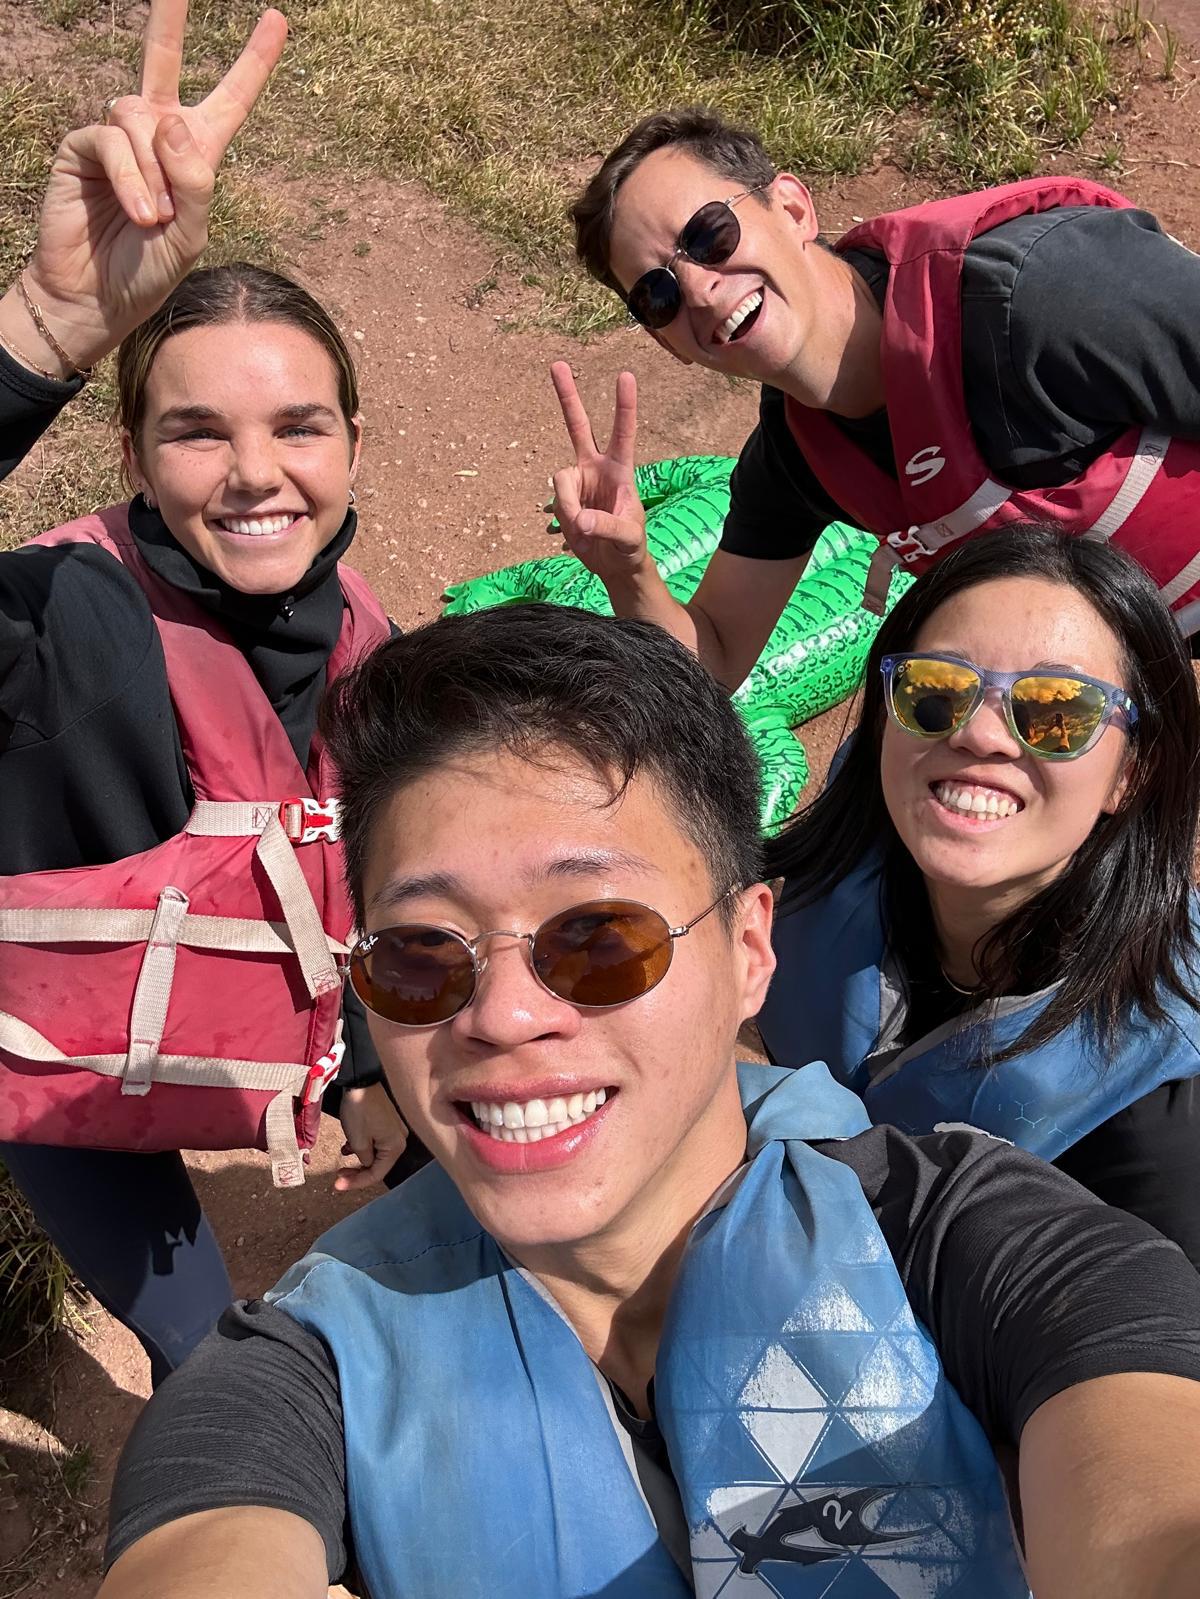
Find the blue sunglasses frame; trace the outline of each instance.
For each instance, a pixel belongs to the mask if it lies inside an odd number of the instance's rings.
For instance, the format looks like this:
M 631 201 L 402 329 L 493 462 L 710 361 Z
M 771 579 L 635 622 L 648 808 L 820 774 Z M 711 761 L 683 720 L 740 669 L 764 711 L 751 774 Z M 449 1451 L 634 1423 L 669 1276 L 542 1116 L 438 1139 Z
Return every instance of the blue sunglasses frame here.
M 880 663 L 888 712 L 897 726 L 910 736 L 931 741 L 947 738 L 967 725 L 985 702 L 989 691 L 999 693 L 1007 727 L 1014 738 L 1027 753 L 1046 760 L 1072 760 L 1090 751 L 1111 723 L 1122 721 L 1129 733 L 1136 727 L 1139 717 L 1138 707 L 1125 690 L 1073 668 L 1046 665 L 1011 673 L 988 670 L 965 657 L 954 654 L 924 651 L 884 656 Z M 1029 742 L 1019 730 L 1013 711 L 1012 690 L 1017 683 L 1028 678 L 1065 678 L 1088 685 L 1101 693 L 1104 700 L 1104 710 L 1093 731 L 1079 748 L 1071 750 L 1047 750 Z M 912 661 L 931 661 L 964 668 L 975 674 L 979 682 L 968 709 L 953 725 L 943 730 L 919 731 L 907 725 L 897 713 L 894 698 L 895 683 L 899 669 Z

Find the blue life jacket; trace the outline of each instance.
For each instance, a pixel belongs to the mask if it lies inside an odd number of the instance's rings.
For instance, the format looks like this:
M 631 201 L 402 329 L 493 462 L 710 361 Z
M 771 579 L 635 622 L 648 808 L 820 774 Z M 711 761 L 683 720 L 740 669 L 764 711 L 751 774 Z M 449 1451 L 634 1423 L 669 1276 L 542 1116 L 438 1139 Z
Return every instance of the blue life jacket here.
M 860 1105 L 818 1065 L 791 1072 L 766 1066 L 738 1069 L 749 1128 L 747 1161 L 696 1226 L 686 1248 L 660 1342 L 655 1379 L 656 1408 L 690 1530 L 691 1576 L 686 1578 L 660 1538 L 612 1415 L 607 1386 L 549 1294 L 482 1230 L 443 1170 L 433 1165 L 330 1231 L 267 1297 L 326 1343 L 338 1372 L 344 1421 L 349 1516 L 356 1557 L 374 1599 L 665 1599 L 756 1591 L 782 1599 L 817 1599 L 835 1589 L 839 1599 L 1026 1599 L 997 1466 L 981 1427 L 949 1385 L 930 1337 L 914 1317 L 892 1258 L 854 1171 L 810 1148 L 806 1140 L 851 1137 L 869 1126 Z
M 871 857 L 816 903 L 777 918 L 773 938 L 779 965 L 757 1025 L 774 1059 L 823 1060 L 837 1079 L 862 1097 L 873 1123 L 890 1123 L 911 1134 L 929 1133 L 942 1124 L 969 1124 L 1052 1160 L 1105 1121 L 1163 1084 L 1200 1075 L 1200 1013 L 1171 993 L 1162 994 L 1167 1019 L 1154 1024 L 1139 1010 L 1128 1016 L 1112 1048 L 1102 1051 L 1089 1024 L 1079 1020 L 1044 1044 L 989 1068 L 985 1063 L 1017 1039 L 1056 998 L 1056 987 L 956 1016 L 904 1048 L 895 1043 L 906 1019 L 902 984 L 886 949 L 879 861 Z

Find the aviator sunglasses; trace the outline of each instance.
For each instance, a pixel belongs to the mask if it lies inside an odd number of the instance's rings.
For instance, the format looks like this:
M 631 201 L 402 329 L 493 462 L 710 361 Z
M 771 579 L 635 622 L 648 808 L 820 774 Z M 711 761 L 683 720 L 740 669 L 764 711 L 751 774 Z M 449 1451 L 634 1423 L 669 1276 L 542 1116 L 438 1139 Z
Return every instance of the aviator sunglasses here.
M 678 280 L 672 268 L 681 255 L 701 266 L 719 265 L 731 258 L 741 240 L 741 228 L 732 208 L 743 199 L 768 187 L 773 179 L 724 200 L 706 203 L 691 216 L 678 235 L 676 248 L 666 266 L 649 270 L 635 281 L 625 300 L 632 318 L 649 330 L 661 330 L 673 320 L 680 310 L 682 297 Z
M 661 914 L 640 902 L 603 898 L 572 906 L 545 920 L 532 934 L 506 929 L 487 930 L 470 939 L 447 928 L 419 923 L 392 926 L 363 937 L 351 950 L 346 970 L 354 992 L 368 1009 L 396 1026 L 423 1027 L 449 1021 L 472 1002 L 488 957 L 478 952 L 483 941 L 500 937 L 522 941 L 535 979 L 552 995 L 584 1009 L 612 1008 L 647 994 L 661 982 L 671 965 L 674 945 L 735 891 L 732 887 L 688 923 L 672 928 Z
M 992 672 L 954 655 L 898 654 L 884 657 L 881 664 L 889 713 L 902 730 L 925 739 L 944 739 L 965 726 L 978 711 L 989 690 L 998 691 L 1009 731 L 1028 753 L 1047 760 L 1072 760 L 1092 748 L 1109 722 L 1120 720 L 1129 731 L 1137 725 L 1138 711 L 1134 702 L 1122 688 L 1068 669 L 1039 669 L 1015 673 Z

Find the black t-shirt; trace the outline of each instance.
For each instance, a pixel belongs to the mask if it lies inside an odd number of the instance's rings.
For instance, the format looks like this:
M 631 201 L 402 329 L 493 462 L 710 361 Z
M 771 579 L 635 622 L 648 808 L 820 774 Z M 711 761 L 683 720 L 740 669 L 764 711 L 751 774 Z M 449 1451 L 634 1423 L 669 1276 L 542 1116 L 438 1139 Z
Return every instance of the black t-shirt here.
M 1126 1372 L 1157 1372 L 1200 1381 L 1200 1279 L 1178 1249 L 1137 1219 L 1102 1205 L 1054 1168 L 998 1140 L 961 1130 L 913 1139 L 879 1126 L 846 1141 L 815 1143 L 814 1148 L 854 1170 L 886 1240 L 916 1317 L 931 1332 L 949 1379 L 998 1452 L 1012 1450 L 1032 1413 L 1059 1391 L 1095 1378 Z M 133 1430 L 115 1478 L 107 1559 L 109 1563 L 153 1529 L 195 1511 L 251 1505 L 292 1511 L 313 1525 L 325 1543 L 330 1581 L 338 1580 L 353 1557 L 353 1530 L 347 1516 L 344 1434 L 337 1373 L 326 1346 L 279 1308 L 253 1301 L 233 1307 L 185 1365 L 155 1394 Z M 637 1434 L 633 1443 L 661 1475 L 670 1467 L 652 1423 L 631 1423 L 617 1404 L 615 1420 Z M 655 1516 L 670 1518 L 671 1495 L 648 1495 Z M 677 1544 L 679 1528 L 663 1528 L 668 1547 Z
M 84 387 L 84 379 L 76 378 L 65 382 L 44 378 L 22 366 L 0 347 L 0 481 L 10 474 L 64 408 Z
M 105 864 L 152 848 L 183 830 L 194 799 L 173 714 L 160 638 L 142 589 L 120 562 L 95 545 L 28 548 L 0 553 L 0 875 Z M 138 497 L 131 507 L 131 531 L 153 571 L 212 613 L 242 650 L 303 766 L 307 763 L 328 661 L 342 625 L 343 601 L 335 567 L 355 536 L 354 512 L 289 596 L 245 596 L 223 584 L 175 543 L 159 517 Z M 13 468 L 81 385 L 41 380 L 0 352 L 0 477 Z M 338 1081 L 342 1087 L 378 1081 L 381 1073 L 360 1003 L 349 994 L 345 1007 L 347 1053 Z
M 1154 218 L 1142 211 L 1068 206 L 1011 220 L 974 239 L 965 252 L 961 287 L 964 397 L 977 445 L 993 479 L 1017 489 L 1059 486 L 1073 480 L 1131 425 L 1150 425 L 1173 437 L 1200 438 L 1200 258 L 1162 232 Z M 763 386 L 758 425 L 744 447 L 732 479 L 732 499 L 720 546 L 729 553 L 761 559 L 791 559 L 808 553 L 828 521 L 853 518 L 824 491 L 787 426 L 782 392 Z M 830 417 L 882 469 L 896 476 L 886 411 L 860 421 Z M 846 254 L 882 305 L 889 269 L 881 254 L 855 250 Z

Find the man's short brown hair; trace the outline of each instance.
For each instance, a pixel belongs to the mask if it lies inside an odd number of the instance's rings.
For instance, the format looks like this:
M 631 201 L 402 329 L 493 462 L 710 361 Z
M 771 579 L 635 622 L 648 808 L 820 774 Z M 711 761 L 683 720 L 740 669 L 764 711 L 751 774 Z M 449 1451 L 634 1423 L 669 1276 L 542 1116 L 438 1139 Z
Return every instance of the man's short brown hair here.
M 624 292 L 610 270 L 609 251 L 616 196 L 623 182 L 645 157 L 664 146 L 676 146 L 744 189 L 752 189 L 769 184 L 777 172 L 758 136 L 749 129 L 733 126 L 702 108 L 690 107 L 644 117 L 606 158 L 570 212 L 575 228 L 577 256 L 591 275 L 623 297 Z M 760 195 L 760 203 L 769 203 Z

